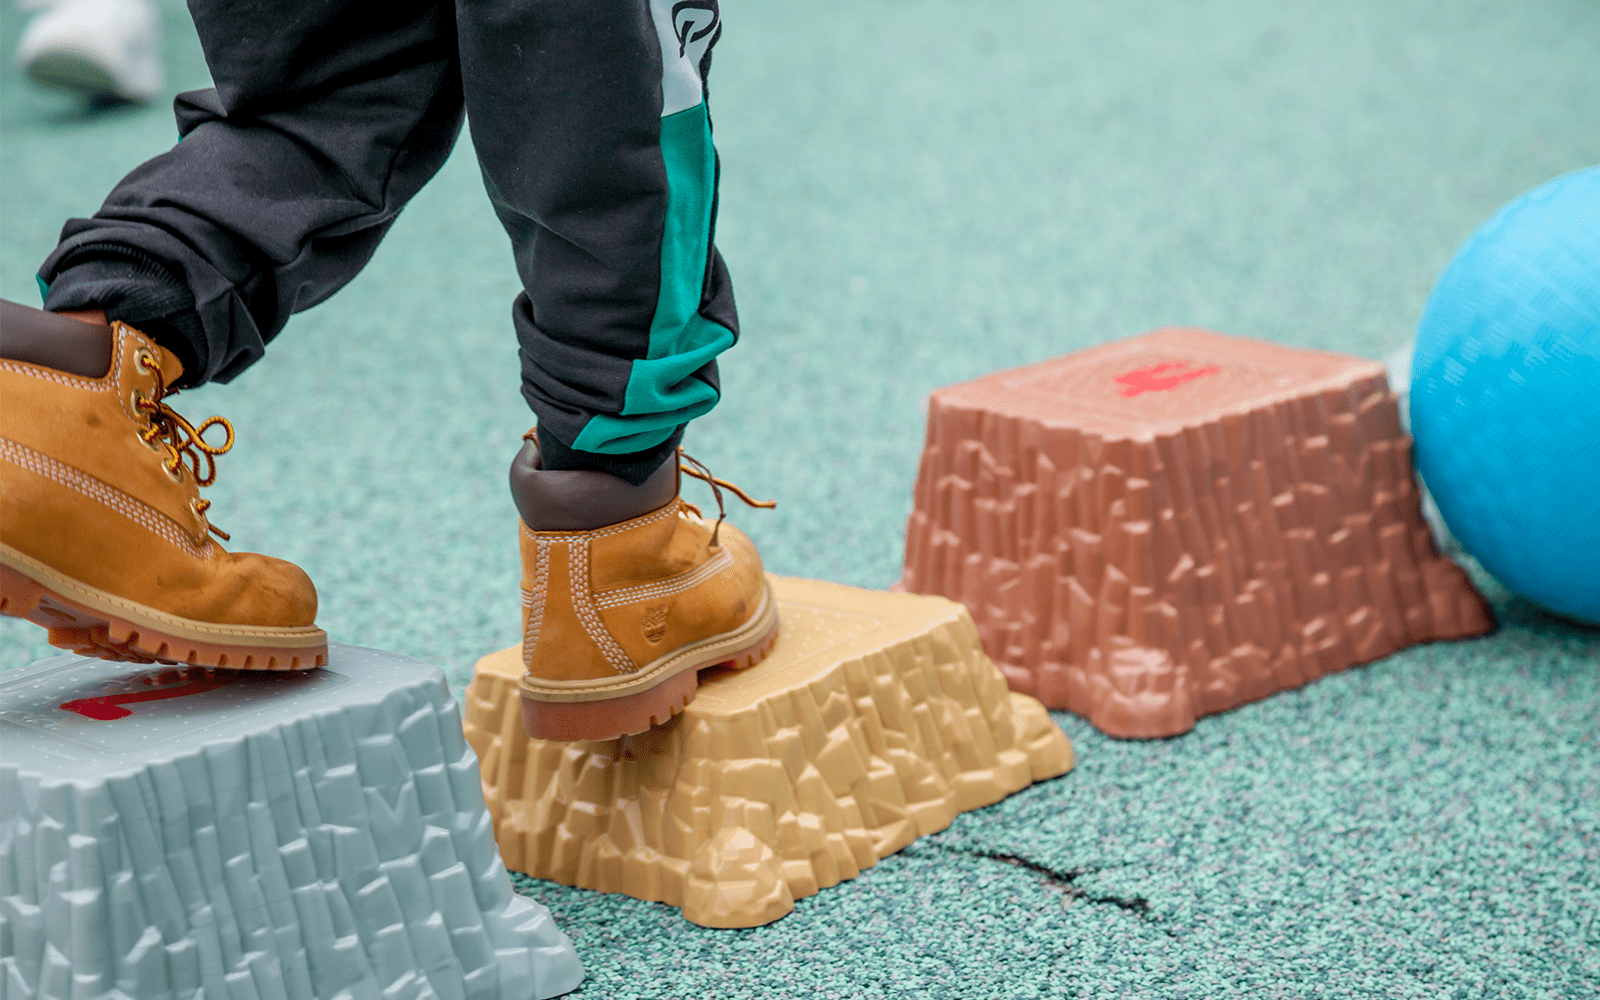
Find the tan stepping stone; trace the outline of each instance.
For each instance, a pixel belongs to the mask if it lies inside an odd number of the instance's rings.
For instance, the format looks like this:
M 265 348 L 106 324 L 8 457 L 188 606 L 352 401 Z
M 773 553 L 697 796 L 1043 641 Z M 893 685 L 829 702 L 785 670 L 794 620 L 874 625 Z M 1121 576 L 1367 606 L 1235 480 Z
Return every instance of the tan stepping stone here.
M 921 836 L 946 828 L 961 811 L 989 805 L 1033 782 L 1064 773 L 1074 762 L 1070 745 L 1038 700 L 1013 693 L 982 650 L 970 618 L 962 606 L 942 598 L 874 592 L 829 583 L 772 577 L 783 617 L 779 639 L 768 659 L 747 671 L 703 671 L 697 698 L 673 722 L 639 735 L 604 742 L 563 743 L 528 739 L 523 730 L 516 686 L 523 669 L 519 646 L 481 658 L 466 696 L 464 732 L 481 759 L 484 790 L 506 865 L 534 876 L 682 907 L 687 919 L 710 927 L 749 927 L 771 922 L 791 911 L 795 901 L 852 877 Z
M 1422 642 L 1483 634 L 1495 623 L 1460 567 L 1439 553 L 1421 515 L 1410 446 L 1380 362 L 1183 328 L 1169 328 L 935 391 L 930 397 L 928 429 L 907 536 L 903 589 L 951 597 L 967 604 L 986 648 L 1015 690 L 1081 714 L 1108 734 L 1135 737 L 1169 736 L 1191 729 L 1197 719 Z

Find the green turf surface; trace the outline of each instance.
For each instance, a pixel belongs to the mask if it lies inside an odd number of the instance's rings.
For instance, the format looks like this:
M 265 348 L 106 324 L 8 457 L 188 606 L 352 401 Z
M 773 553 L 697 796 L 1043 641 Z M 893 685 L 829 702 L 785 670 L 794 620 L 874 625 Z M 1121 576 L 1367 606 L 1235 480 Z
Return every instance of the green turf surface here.
M 1600 161 L 1600 5 L 1592 0 L 1493 2 L 951 2 L 729 0 L 711 84 L 724 181 L 719 239 L 737 286 L 745 340 L 724 358 L 725 403 L 690 430 L 689 447 L 720 474 L 781 503 L 775 512 L 736 512 L 776 571 L 880 588 L 896 578 L 928 390 L 1172 322 L 1380 358 L 1410 334 L 1431 284 L 1456 246 L 1504 201 L 1556 175 Z M 704 931 L 662 906 L 534 882 L 590 968 L 581 997 L 1597 997 L 1600 979 L 1600 633 L 1561 623 L 1477 574 L 1505 626 L 1488 639 L 1418 648 L 1202 722 L 1188 736 L 1156 742 L 1113 741 L 1060 714 L 1080 757 L 1075 771 L 972 814 L 760 930 Z M 517 552 L 504 471 L 530 419 L 518 395 L 510 259 L 465 142 L 353 285 L 292 324 L 262 362 L 235 383 L 184 394 L 186 416 L 228 415 L 241 438 L 208 495 L 235 544 L 299 561 L 319 583 L 322 622 L 336 639 L 404 652 L 444 666 L 459 688 L 477 655 L 517 641 Z M 91 115 L 8 74 L 0 88 L 0 296 L 37 303 L 32 273 L 67 215 L 90 213 L 118 177 L 175 136 L 166 107 Z M 204 63 L 177 7 L 169 10 L 169 90 L 206 85 Z M 47 653 L 32 625 L 0 623 L 0 666 L 17 666 Z M 21 16 L 5 6 L 1 42 L 13 48 Z

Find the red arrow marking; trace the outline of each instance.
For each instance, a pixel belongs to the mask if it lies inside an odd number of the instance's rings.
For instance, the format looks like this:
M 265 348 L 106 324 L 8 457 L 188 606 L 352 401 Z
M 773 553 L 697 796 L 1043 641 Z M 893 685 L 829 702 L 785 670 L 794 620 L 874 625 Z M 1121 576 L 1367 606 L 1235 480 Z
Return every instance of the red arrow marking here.
M 214 676 L 210 678 L 198 679 L 142 692 L 78 699 L 61 704 L 59 708 L 99 721 L 109 721 L 126 717 L 133 713 L 120 705 L 182 697 L 209 691 L 231 682 L 233 677 Z
M 1189 362 L 1176 361 L 1163 363 L 1131 371 L 1115 376 L 1115 381 L 1122 386 L 1120 395 L 1125 398 L 1136 396 L 1144 392 L 1174 389 L 1189 381 L 1219 372 L 1220 368 L 1214 365 L 1201 368 L 1189 369 Z

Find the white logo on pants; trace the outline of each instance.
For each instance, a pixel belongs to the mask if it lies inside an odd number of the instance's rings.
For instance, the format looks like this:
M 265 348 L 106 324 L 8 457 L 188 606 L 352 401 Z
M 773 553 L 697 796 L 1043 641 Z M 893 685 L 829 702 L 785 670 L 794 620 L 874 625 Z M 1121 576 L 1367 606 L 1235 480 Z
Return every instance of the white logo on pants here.
M 663 117 L 695 106 L 702 101 L 703 85 L 699 70 L 702 58 L 716 37 L 719 26 L 719 14 L 716 0 L 650 0 L 651 13 L 662 47 L 663 77 Z

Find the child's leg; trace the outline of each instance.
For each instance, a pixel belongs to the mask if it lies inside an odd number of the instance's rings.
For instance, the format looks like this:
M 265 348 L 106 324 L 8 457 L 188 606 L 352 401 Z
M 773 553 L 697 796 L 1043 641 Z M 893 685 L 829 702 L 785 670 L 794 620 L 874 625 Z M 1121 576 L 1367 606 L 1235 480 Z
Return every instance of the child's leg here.
M 538 415 L 545 466 L 600 469 L 639 484 L 674 451 L 683 424 L 711 409 L 719 398 L 715 356 L 736 341 L 737 321 L 727 272 L 713 246 L 718 172 L 702 82 L 720 26 L 715 0 L 492 0 L 460 5 L 458 15 L 468 120 L 491 200 L 508 232 L 524 289 L 514 306 L 526 398 Z
M 278 559 L 223 550 L 198 488 L 209 484 L 233 434 L 218 423 L 195 431 L 164 400 L 175 386 L 230 379 L 254 361 L 292 313 L 324 299 L 358 273 L 405 202 L 442 164 L 460 128 L 461 100 L 453 15 L 433 3 L 312 5 L 292 0 L 194 0 L 191 6 L 217 87 L 179 98 L 180 145 L 129 174 L 92 219 L 70 221 L 42 270 L 51 312 L 104 312 L 96 325 L 8 307 L 0 364 L 0 438 L 5 446 L 0 468 L 0 611 L 49 626 L 53 643 L 103 656 L 257 668 L 307 668 L 323 662 L 327 637 L 315 626 L 316 590 L 301 569 Z
M 461 101 L 453 16 L 449 7 L 430 2 L 306 4 L 292 0 L 195 0 L 190 6 L 216 87 L 180 95 L 177 104 L 181 143 L 127 175 L 92 219 L 70 220 L 39 275 L 51 287 L 45 305 L 53 311 L 96 308 L 147 333 L 184 362 L 184 386 L 231 379 L 256 360 L 292 313 L 325 299 L 360 271 L 404 204 L 442 166 L 460 129 Z
M 675 449 L 684 424 L 711 409 L 719 397 L 715 357 L 736 340 L 737 325 L 727 273 L 713 247 L 717 170 L 702 82 L 719 26 L 714 0 L 493 0 L 459 7 L 464 89 L 472 134 L 491 199 L 509 234 L 524 289 L 514 307 L 526 397 L 539 417 L 538 433 L 512 466 L 513 493 L 522 515 L 524 722 L 531 736 L 558 739 L 607 739 L 666 721 L 694 695 L 698 669 L 718 664 L 746 666 L 762 658 L 777 633 L 777 610 L 754 545 L 738 529 L 703 517 L 679 501 Z

